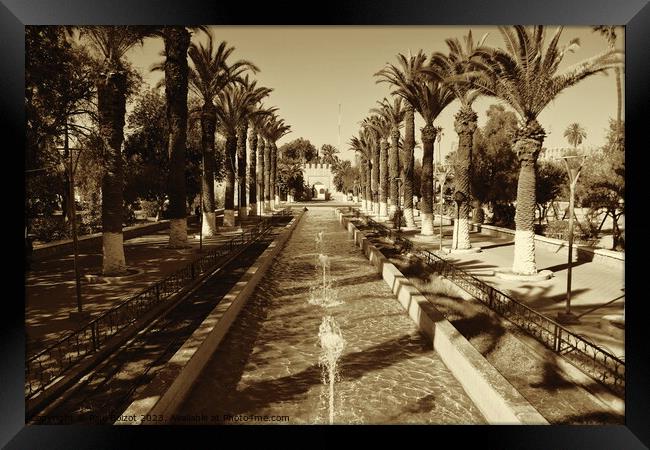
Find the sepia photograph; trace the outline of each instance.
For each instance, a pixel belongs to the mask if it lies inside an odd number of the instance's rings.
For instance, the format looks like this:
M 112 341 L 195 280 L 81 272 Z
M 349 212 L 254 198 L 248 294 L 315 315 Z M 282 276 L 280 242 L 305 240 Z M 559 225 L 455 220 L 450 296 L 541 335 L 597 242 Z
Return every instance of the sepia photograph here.
M 632 423 L 628 407 L 630 396 L 625 365 L 631 337 L 626 322 L 626 120 L 628 31 L 626 24 L 378 25 L 235 25 L 205 20 L 206 24 L 54 23 L 24 24 L 24 123 L 17 123 L 24 142 L 24 398 L 24 428 L 61 429 L 68 425 L 218 428 L 227 425 L 523 425 L 522 429 L 558 426 L 624 428 Z

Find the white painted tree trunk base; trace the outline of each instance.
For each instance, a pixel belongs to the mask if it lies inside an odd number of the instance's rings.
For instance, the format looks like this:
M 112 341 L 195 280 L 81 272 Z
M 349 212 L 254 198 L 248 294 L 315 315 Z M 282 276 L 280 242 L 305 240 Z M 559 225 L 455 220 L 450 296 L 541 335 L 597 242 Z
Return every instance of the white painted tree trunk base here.
M 433 213 L 422 213 L 421 230 L 420 234 L 424 236 L 430 236 L 434 235 L 434 224 Z
M 275 205 L 276 205 L 275 199 L 271 199 L 270 202 L 270 210 L 274 210 L 275 209 Z
M 512 272 L 521 275 L 535 275 L 537 272 L 535 257 L 535 251 L 534 232 L 526 230 L 515 230 L 514 261 L 513 260 Z
M 396 205 L 388 203 L 388 214 L 391 219 L 394 218 L 396 213 L 397 213 L 397 209 Z
M 459 218 L 457 224 L 453 229 L 452 248 L 454 250 L 465 250 L 471 248 L 469 233 L 469 220 L 465 218 Z
M 249 206 L 249 216 L 257 216 L 258 214 L 258 208 L 257 203 L 251 203 Z
M 264 212 L 269 212 L 271 209 L 271 202 L 269 200 L 265 200 L 264 203 Z
M 235 225 L 235 214 L 234 210 L 225 209 L 224 211 L 223 226 L 226 227 L 234 227 Z
M 115 233 L 107 232 L 102 234 L 103 259 L 102 266 L 102 275 L 109 276 L 122 275 L 126 273 L 127 271 L 125 260 L 123 244 L 123 233 Z
M 405 208 L 404 210 L 404 214 L 406 226 L 408 228 L 415 228 L 416 226 L 414 218 L 414 212 L 412 208 Z
M 188 248 L 187 223 L 186 217 L 182 219 L 171 219 L 170 222 L 169 241 L 168 248 Z
M 379 214 L 378 216 L 380 220 L 384 220 L 388 219 L 388 206 L 386 202 L 380 202 L 379 205 Z
M 202 225 L 201 234 L 205 237 L 211 237 L 217 235 L 216 216 L 215 212 L 203 212 Z

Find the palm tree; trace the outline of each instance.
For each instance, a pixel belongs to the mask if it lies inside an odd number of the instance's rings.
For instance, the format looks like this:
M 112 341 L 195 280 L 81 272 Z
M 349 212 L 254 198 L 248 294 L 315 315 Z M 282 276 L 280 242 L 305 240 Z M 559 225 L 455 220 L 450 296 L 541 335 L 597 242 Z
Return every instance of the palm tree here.
M 143 42 L 143 38 L 148 35 L 148 31 L 142 27 L 128 26 L 84 26 L 79 28 L 80 37 L 88 42 L 104 59 L 101 64 L 101 70 L 97 79 L 97 97 L 99 132 L 103 146 L 104 155 L 102 181 L 102 238 L 103 244 L 102 273 L 109 276 L 126 273 L 126 265 L 123 246 L 123 186 L 124 182 L 123 163 L 121 149 L 124 137 L 123 131 L 125 120 L 128 72 L 123 60 L 124 56 L 128 50 Z
M 277 157 L 277 147 L 276 142 L 283 136 L 290 132 L 290 126 L 286 125 L 283 119 L 279 119 L 275 116 L 271 116 L 272 118 L 266 123 L 265 134 L 266 141 L 265 148 L 264 162 L 265 168 L 265 204 L 268 200 L 268 209 L 273 210 L 279 199 L 276 199 Z M 268 181 L 268 189 L 267 186 L 267 179 Z
M 486 34 L 475 44 L 471 31 L 463 39 L 464 46 L 458 38 L 449 39 L 445 41 L 449 49 L 449 55 L 437 52 L 432 55 L 429 67 L 424 69 L 425 73 L 438 81 L 447 82 L 455 97 L 461 104 L 459 111 L 455 116 L 454 126 L 459 138 L 457 153 L 457 160 L 458 164 L 455 170 L 455 191 L 461 195 L 456 194 L 458 199 L 466 199 L 458 204 L 458 224 L 454 227 L 452 243 L 452 249 L 471 249 L 469 234 L 469 220 L 471 193 L 470 188 L 470 175 L 472 171 L 472 158 L 473 136 L 477 126 L 477 114 L 472 108 L 473 103 L 481 92 L 473 88 L 469 82 L 473 76 L 479 75 L 478 70 L 484 68 L 477 56 L 479 51 L 483 50 L 483 44 L 488 34 Z
M 243 80 L 241 88 L 247 92 L 250 96 L 251 102 L 246 105 L 239 123 L 236 128 L 237 142 L 237 168 L 238 172 L 239 188 L 238 196 L 239 200 L 239 210 L 238 212 L 240 219 L 246 218 L 248 212 L 246 191 L 247 193 L 246 160 L 247 160 L 246 141 L 249 121 L 252 117 L 259 116 L 268 116 L 273 111 L 269 110 L 264 110 L 259 107 L 260 101 L 270 93 L 273 89 L 262 87 L 257 87 L 257 82 L 250 80 L 247 75 Z
M 616 47 L 617 34 L 616 32 L 618 27 L 614 26 L 592 26 L 592 31 L 600 33 L 607 40 L 610 50 L 614 51 Z M 617 100 L 617 114 L 616 119 L 620 129 L 622 122 L 622 98 L 621 75 L 621 67 L 616 66 L 614 67 L 616 78 Z
M 372 158 L 372 147 L 369 141 L 369 133 L 363 129 L 359 133 L 359 137 L 352 137 L 349 143 L 350 147 L 360 156 L 361 168 L 361 182 L 362 186 L 363 208 L 364 212 L 369 212 L 371 208 L 372 197 L 371 184 Z
M 577 146 L 580 145 L 587 136 L 585 129 L 578 123 L 571 123 L 564 132 L 564 136 L 567 140 L 569 144 L 573 146 L 575 151 L 577 152 Z
M 512 27 L 499 27 L 506 49 L 493 48 L 478 52 L 486 64 L 486 76 L 472 81 L 485 94 L 500 98 L 511 106 L 520 117 L 522 123 L 514 138 L 514 147 L 520 162 L 515 220 L 516 224 L 513 272 L 522 275 L 537 275 L 535 257 L 534 226 L 537 159 L 546 134 L 536 117 L 565 89 L 575 85 L 585 78 L 615 67 L 621 62 L 616 51 L 610 50 L 569 67 L 562 73 L 558 73 L 559 66 L 566 55 L 575 51 L 579 46 L 579 40 L 573 39 L 565 46 L 558 46 L 563 27 L 558 27 L 547 47 L 544 42 L 546 30 L 543 26 L 528 27 L 516 26 Z
M 405 115 L 405 110 L 403 107 L 403 101 L 402 97 L 395 97 L 392 104 L 385 98 L 379 103 L 380 107 L 377 111 L 387 122 L 390 126 L 390 136 L 391 140 L 388 155 L 388 171 L 389 187 L 388 210 L 388 215 L 392 220 L 397 210 L 397 206 L 399 199 L 399 185 L 397 179 L 400 175 L 399 152 L 400 131 Z
M 414 163 L 415 135 L 415 121 L 413 101 L 410 90 L 414 83 L 422 77 L 422 69 L 426 60 L 426 56 L 421 50 L 414 56 L 409 53 L 408 57 L 401 54 L 397 54 L 398 65 L 388 64 L 381 70 L 374 75 L 378 77 L 377 83 L 385 82 L 392 86 L 391 93 L 402 97 L 405 101 L 405 133 L 402 157 L 403 161 L 401 177 L 404 181 L 404 207 L 403 211 L 407 227 L 415 227 L 413 211 L 413 185 Z
M 378 114 L 373 116 L 367 126 L 374 131 L 379 142 L 379 147 L 378 160 L 379 164 L 378 183 L 378 198 L 379 202 L 378 217 L 381 219 L 388 219 L 388 212 L 387 205 L 389 189 L 388 156 L 388 139 L 391 132 L 392 126 L 388 118 L 383 115 L 383 109 L 379 108 L 374 108 L 370 111 Z
M 448 84 L 430 78 L 414 84 L 412 88 L 413 105 L 425 122 L 425 126 L 421 130 L 421 137 L 423 149 L 422 164 L 422 178 L 421 185 L 422 205 L 420 209 L 422 215 L 421 234 L 429 236 L 434 234 L 433 205 L 433 168 L 434 146 L 438 129 L 432 125 L 434 121 L 444 109 L 448 105 L 454 100 L 454 95 Z
M 192 43 L 189 48 L 189 55 L 193 64 L 189 73 L 189 87 L 192 93 L 201 99 L 203 104 L 200 110 L 202 137 L 203 170 L 202 177 L 202 204 L 201 208 L 203 216 L 201 233 L 205 236 L 214 236 L 217 231 L 215 218 L 214 175 L 215 135 L 217 115 L 214 99 L 227 84 L 233 82 L 242 82 L 241 75 L 246 70 L 258 71 L 257 67 L 249 61 L 241 60 L 229 65 L 225 62 L 235 49 L 234 47 L 228 47 L 225 41 L 221 42 L 215 52 L 212 33 L 207 33 L 208 38 L 207 45 Z
M 364 119 L 361 124 L 367 133 L 367 141 L 371 150 L 371 179 L 372 210 L 375 215 L 379 216 L 380 212 L 379 200 L 380 168 L 380 154 L 381 140 L 379 128 L 375 124 L 380 120 L 378 116 L 374 115 Z
M 251 92 L 234 84 L 229 84 L 217 95 L 216 106 L 217 116 L 219 120 L 219 130 L 226 138 L 226 187 L 224 205 L 224 226 L 230 227 L 235 226 L 234 203 L 235 176 L 237 152 L 237 137 L 239 125 L 250 117 L 261 114 L 261 112 L 251 110 L 259 100 L 258 92 Z

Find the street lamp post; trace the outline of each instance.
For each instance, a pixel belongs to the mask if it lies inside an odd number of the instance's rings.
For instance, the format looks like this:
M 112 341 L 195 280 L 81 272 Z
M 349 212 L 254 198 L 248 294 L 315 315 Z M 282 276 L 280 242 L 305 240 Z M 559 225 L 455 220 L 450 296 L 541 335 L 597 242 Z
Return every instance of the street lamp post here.
M 572 156 L 564 156 L 563 159 L 568 173 L 570 185 L 569 214 L 568 258 L 567 286 L 566 303 L 564 313 L 560 312 L 557 318 L 560 323 L 579 323 L 578 317 L 570 311 L 571 295 L 572 269 L 573 237 L 574 217 L 575 188 L 584 162 L 584 156 L 570 155 Z
M 73 149 L 69 147 L 69 133 L 67 123 L 66 124 L 64 134 L 64 156 L 68 155 L 67 168 L 69 180 L 69 209 L 71 224 L 73 247 L 73 264 L 75 275 L 76 298 L 77 304 L 77 309 L 76 313 L 71 313 L 71 318 L 76 318 L 81 319 L 87 316 L 82 309 L 82 299 L 80 274 L 78 260 L 78 243 L 76 221 L 76 207 L 74 193 L 74 166 L 72 152 Z

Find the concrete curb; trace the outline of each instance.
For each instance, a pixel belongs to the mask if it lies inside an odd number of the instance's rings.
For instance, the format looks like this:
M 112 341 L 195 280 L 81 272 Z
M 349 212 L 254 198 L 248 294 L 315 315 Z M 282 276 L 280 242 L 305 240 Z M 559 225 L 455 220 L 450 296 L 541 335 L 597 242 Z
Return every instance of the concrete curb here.
M 138 399 L 132 402 L 114 425 L 160 425 L 168 422 L 176 408 L 183 402 L 196 380 L 246 303 L 299 222 L 305 212 L 301 212 L 297 217 L 293 218 L 281 233 L 260 256 L 212 311 L 159 372 L 143 392 L 138 395 Z
M 479 409 L 489 424 L 502 425 L 515 424 L 540 425 L 549 423 L 453 326 L 419 291 L 365 236 L 341 211 L 337 209 L 338 219 L 371 262 L 376 268 L 411 318 L 424 334 L 432 339 L 433 347 Z

